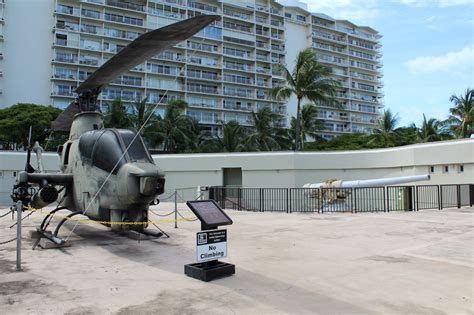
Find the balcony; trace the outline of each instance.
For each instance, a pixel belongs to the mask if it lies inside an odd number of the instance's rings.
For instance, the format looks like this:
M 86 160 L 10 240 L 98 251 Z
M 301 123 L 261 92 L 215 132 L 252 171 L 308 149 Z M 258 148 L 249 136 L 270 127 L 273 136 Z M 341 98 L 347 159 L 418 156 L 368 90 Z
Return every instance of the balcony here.
M 187 77 L 189 78 L 198 79 L 211 80 L 216 81 L 220 81 L 221 79 L 221 78 L 218 74 L 210 73 L 205 73 L 192 71 L 188 70 L 187 73 Z
M 264 24 L 268 24 L 268 20 L 265 18 L 261 18 L 263 17 L 256 16 L 255 18 L 255 22 L 257 23 Z
M 269 32 L 267 31 L 265 31 L 257 29 L 256 32 L 257 35 L 265 36 L 268 37 L 269 36 Z
M 224 75 L 224 81 L 227 82 L 234 83 L 251 85 L 253 84 L 253 80 L 251 78 L 239 77 L 234 76 Z
M 269 11 L 268 7 L 262 5 L 256 4 L 255 7 L 257 11 L 264 12 L 268 13 Z
M 236 110 L 241 111 L 252 111 L 252 106 L 250 106 L 242 104 L 230 103 L 226 102 L 223 106 L 224 109 Z
M 193 92 L 211 94 L 220 94 L 219 91 L 220 90 L 216 87 L 190 85 L 187 86 L 187 91 L 189 92 Z
M 229 29 L 235 30 L 243 32 L 252 34 L 253 33 L 250 27 L 243 25 L 228 22 L 224 22 L 223 24 L 224 28 Z
M 258 41 L 256 43 L 256 47 L 261 48 L 267 50 L 269 49 L 269 45 L 265 43 Z
M 257 54 L 256 57 L 257 60 L 260 61 L 264 61 L 268 62 L 269 61 L 269 57 L 267 56 Z
M 144 12 L 145 12 L 145 6 L 137 4 L 130 2 L 115 1 L 111 0 L 107 0 L 106 4 L 110 6 L 126 9 L 135 11 Z
M 224 62 L 224 68 L 233 70 L 248 71 L 252 72 L 252 67 L 246 64 L 240 64 L 234 63 Z
M 346 43 L 345 37 L 341 36 L 337 36 L 332 34 L 322 32 L 314 31 L 312 33 L 313 38 L 314 37 L 335 41 L 341 43 Z
M 212 6 L 210 5 L 204 4 L 197 2 L 188 1 L 188 5 L 189 7 L 203 11 L 205 11 L 215 13 L 217 12 L 217 7 Z
M 252 98 L 252 92 L 249 90 L 242 90 L 234 89 L 224 88 L 224 95 L 228 96 L 243 97 L 248 98 Z
M 251 20 L 251 15 L 239 12 L 225 8 L 224 7 L 223 13 L 224 15 L 241 19 L 246 20 Z
M 62 22 L 57 22 L 56 24 L 56 28 L 59 29 L 71 31 L 75 31 L 78 32 L 79 30 L 79 24 L 75 23 L 68 22 L 60 23 Z
M 78 8 L 61 5 L 58 5 L 56 9 L 57 14 L 58 13 L 75 16 L 79 16 L 80 15 L 80 11 Z
M 271 49 L 275 51 L 284 52 L 285 48 L 281 46 L 273 45 L 271 45 Z

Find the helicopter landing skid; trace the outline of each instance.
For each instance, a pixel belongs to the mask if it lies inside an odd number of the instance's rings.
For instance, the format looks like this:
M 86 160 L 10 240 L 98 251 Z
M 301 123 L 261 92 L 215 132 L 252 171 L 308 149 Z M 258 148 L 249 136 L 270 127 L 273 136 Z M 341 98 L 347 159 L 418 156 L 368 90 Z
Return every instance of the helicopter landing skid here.
M 58 248 L 69 247 L 72 245 L 71 244 L 63 239 L 56 236 L 52 233 L 49 231 L 44 231 L 42 230 L 38 227 L 36 232 L 38 233 L 39 237 L 35 242 L 33 246 L 33 251 L 38 245 L 43 249 L 53 249 Z
M 141 232 L 132 230 L 127 232 L 125 235 L 129 238 L 136 240 L 144 240 L 155 239 L 160 238 L 166 235 L 167 239 L 169 237 L 166 233 L 162 232 L 157 232 L 149 230 L 143 229 L 145 230 L 139 231 Z

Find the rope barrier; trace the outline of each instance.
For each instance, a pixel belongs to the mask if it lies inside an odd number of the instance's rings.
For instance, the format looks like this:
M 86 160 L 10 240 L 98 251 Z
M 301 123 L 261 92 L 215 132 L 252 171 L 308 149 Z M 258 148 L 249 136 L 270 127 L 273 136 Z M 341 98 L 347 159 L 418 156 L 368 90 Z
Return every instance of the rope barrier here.
M 157 213 L 152 210 L 149 209 L 149 211 L 157 216 L 164 217 L 168 216 L 174 213 L 175 212 L 174 210 L 167 214 L 163 215 L 161 215 Z
M 18 238 L 15 237 L 15 238 L 8 240 L 9 241 L 0 242 L 0 245 L 4 245 L 14 241 Z
M 7 213 L 0 215 L 0 218 L 2 218 L 6 216 L 12 212 L 12 210 L 9 210 Z
M 153 224 L 164 223 L 174 223 L 176 220 L 174 219 L 166 219 L 158 220 L 150 221 L 152 220 L 144 221 L 125 222 L 121 221 L 105 221 L 101 220 L 85 219 L 70 217 L 66 215 L 62 215 L 54 213 L 50 215 L 51 218 L 54 217 L 74 221 L 84 223 L 94 223 L 104 225 L 143 225 L 149 223 Z M 187 218 L 183 216 L 178 213 L 182 219 L 176 219 L 179 221 L 187 221 L 191 222 L 197 220 L 197 218 Z M 39 210 L 34 208 L 28 207 L 28 211 L 37 211 Z

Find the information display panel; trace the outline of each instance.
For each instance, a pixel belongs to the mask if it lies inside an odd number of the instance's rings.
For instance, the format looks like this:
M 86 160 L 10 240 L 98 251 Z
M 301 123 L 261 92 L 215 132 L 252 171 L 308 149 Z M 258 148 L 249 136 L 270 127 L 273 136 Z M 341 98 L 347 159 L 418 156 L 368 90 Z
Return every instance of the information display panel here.
M 198 200 L 196 201 L 188 201 L 187 204 L 188 206 L 198 218 L 201 222 L 207 226 L 214 226 L 231 225 L 233 222 L 214 200 Z

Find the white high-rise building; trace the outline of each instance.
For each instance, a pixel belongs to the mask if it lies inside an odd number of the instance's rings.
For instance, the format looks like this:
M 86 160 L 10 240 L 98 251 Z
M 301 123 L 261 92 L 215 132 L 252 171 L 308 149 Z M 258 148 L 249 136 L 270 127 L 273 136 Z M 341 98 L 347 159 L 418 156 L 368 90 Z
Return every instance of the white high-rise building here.
M 236 120 L 243 125 L 252 125 L 251 112 L 263 107 L 269 107 L 281 116 L 277 126 L 286 126 L 296 111 L 296 104 L 293 99 L 287 103 L 270 101 L 267 91 L 284 79 L 275 65 L 285 63 L 291 70 L 297 52 L 310 46 L 318 51 L 321 61 L 332 67 L 335 76 L 343 84 L 338 96 L 345 110 L 321 108 L 320 115 L 326 122 L 327 131 L 322 134 L 326 139 L 340 133 L 368 130 L 374 126 L 380 105 L 381 70 L 378 33 L 367 27 L 359 27 L 347 21 L 336 21 L 322 14 L 312 14 L 298 7 L 286 7 L 272 0 L 139 0 L 135 1 L 103 0 L 58 0 L 26 1 L 0 0 L 0 108 L 20 102 L 48 104 L 63 108 L 74 99 L 74 90 L 84 79 L 140 34 L 200 14 L 217 14 L 223 18 L 188 40 L 125 73 L 103 90 L 99 99 L 104 108 L 117 97 L 128 103 L 146 97 L 151 104 L 159 103 L 158 112 L 163 114 L 168 102 L 173 99 L 184 99 L 189 103 L 188 114 L 216 133 L 218 121 Z

